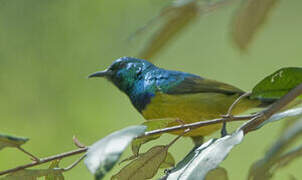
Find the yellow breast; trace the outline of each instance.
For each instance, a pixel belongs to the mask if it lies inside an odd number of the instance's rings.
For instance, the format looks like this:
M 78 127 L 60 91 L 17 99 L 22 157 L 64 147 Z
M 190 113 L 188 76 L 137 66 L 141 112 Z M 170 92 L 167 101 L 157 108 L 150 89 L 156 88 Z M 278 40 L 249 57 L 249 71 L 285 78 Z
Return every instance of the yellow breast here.
M 144 118 L 148 120 L 152 119 L 173 118 L 177 119 L 186 124 L 201 121 L 214 119 L 226 114 L 230 106 L 240 95 L 228 95 L 216 93 L 197 93 L 193 94 L 173 95 L 165 94 L 161 93 L 157 93 L 156 95 L 142 112 Z M 205 136 L 217 130 L 221 127 L 221 124 L 214 125 L 203 127 L 193 130 L 185 135 L 187 136 Z M 260 103 L 257 101 L 252 101 L 245 98 L 241 103 L 237 105 L 233 112 L 235 114 L 240 113 L 250 108 L 256 106 Z M 179 125 L 179 121 L 174 123 L 170 123 L 169 126 Z M 179 134 L 183 131 L 173 133 L 175 134 Z

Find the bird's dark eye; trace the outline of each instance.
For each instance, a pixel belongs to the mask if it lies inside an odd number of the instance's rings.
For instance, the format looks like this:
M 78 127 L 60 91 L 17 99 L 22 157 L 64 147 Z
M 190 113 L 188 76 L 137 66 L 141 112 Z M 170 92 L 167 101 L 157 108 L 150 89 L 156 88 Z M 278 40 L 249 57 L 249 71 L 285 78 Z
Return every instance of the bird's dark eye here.
M 120 63 L 115 63 L 111 65 L 108 69 L 114 72 L 118 71 L 118 70 L 123 68 L 121 66 L 123 65 Z

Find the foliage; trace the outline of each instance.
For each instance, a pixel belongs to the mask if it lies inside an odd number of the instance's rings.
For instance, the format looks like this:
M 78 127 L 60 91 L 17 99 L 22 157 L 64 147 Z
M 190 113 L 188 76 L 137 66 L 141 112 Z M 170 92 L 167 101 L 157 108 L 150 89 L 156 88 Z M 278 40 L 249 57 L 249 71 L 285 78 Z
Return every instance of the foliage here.
M 88 168 L 96 177 L 96 179 L 101 179 L 115 164 L 119 159 L 122 153 L 131 141 L 136 137 L 141 135 L 145 132 L 146 128 L 145 126 L 132 126 L 119 131 L 113 133 L 102 139 L 94 144 L 90 147 L 89 148 L 87 154 L 87 158 L 85 159 L 85 163 Z
M 142 154 L 138 155 L 138 157 L 126 166 L 117 174 L 112 177 L 113 180 L 128 179 L 149 179 L 153 177 L 157 172 L 161 165 L 165 160 L 167 156 L 168 152 L 168 146 L 155 146 L 146 152 Z
M 141 146 L 142 145 L 150 141 L 158 139 L 161 135 L 162 134 L 157 134 L 155 135 L 147 136 L 134 139 L 132 142 L 131 146 L 134 156 L 136 156 L 139 154 L 139 150 Z M 175 121 L 174 119 L 160 119 L 156 120 L 153 120 L 147 121 L 142 124 L 143 125 L 147 127 L 147 131 L 155 130 L 157 129 L 161 129 L 167 127 L 169 123 Z
M 217 0 L 213 1 L 193 0 L 175 0 L 171 5 L 161 11 L 160 15 L 152 21 L 157 21 L 164 20 L 163 24 L 153 35 L 139 55 L 141 58 L 150 60 L 151 59 L 160 52 L 181 32 L 198 18 L 232 3 L 235 0 Z M 241 2 L 240 6 L 234 15 L 231 25 L 232 36 L 232 40 L 241 51 L 245 51 L 258 30 L 268 17 L 269 12 L 271 11 L 278 0 L 246 0 Z M 151 24 L 150 22 L 141 29 L 147 29 Z
M 144 143 L 156 139 L 171 127 L 165 128 L 174 119 L 163 119 L 147 122 L 139 126 L 132 126 L 115 132 L 103 138 L 86 149 L 75 137 L 75 144 L 86 151 L 85 158 L 85 163 L 89 170 L 94 174 L 96 179 L 101 179 L 113 168 L 128 145 L 132 142 L 132 149 L 135 147 L 134 155 L 123 161 L 131 161 L 112 177 L 112 179 L 150 179 L 157 173 L 160 168 L 168 168 L 175 165 L 175 160 L 168 150 L 182 135 L 177 137 L 167 145 L 155 146 L 143 153 L 139 153 L 139 147 Z M 225 159 L 235 145 L 241 143 L 244 139 L 246 124 L 252 124 L 258 117 L 262 116 L 267 119 L 261 124 L 251 129 L 256 130 L 270 122 L 274 122 L 289 117 L 298 117 L 302 115 L 301 107 L 287 110 L 267 117 L 264 111 L 258 115 L 250 116 L 251 120 L 244 124 L 231 134 L 217 139 L 211 139 L 205 143 L 195 146 L 187 156 L 174 167 L 166 171 L 166 175 L 161 179 L 211 179 L 211 177 L 219 177 L 222 179 L 227 179 L 227 175 L 226 170 L 219 167 L 220 163 Z M 301 120 L 288 128 L 263 159 L 255 163 L 250 171 L 249 179 L 268 179 L 272 177 L 276 169 L 283 167 L 302 154 L 301 147 L 294 148 L 286 153 L 282 153 L 293 143 L 302 132 Z M 287 105 L 284 101 L 290 93 L 295 91 L 300 90 L 298 95 L 302 93 L 302 73 L 299 74 L 301 68 L 284 68 L 265 78 L 256 85 L 250 97 L 259 98 L 283 97 L 275 104 Z M 81 158 L 69 168 L 62 169 L 58 167 L 59 161 L 53 161 L 49 169 L 43 170 L 29 170 L 21 168 L 4 177 L 4 179 L 13 179 L 24 178 L 33 179 L 44 176 L 48 179 L 64 179 L 62 172 L 72 169 L 81 159 Z M 39 164 L 40 159 L 19 147 L 28 140 L 6 135 L 1 135 L 1 139 L 2 147 L 8 146 L 17 148 L 29 155 Z M 196 124 L 188 128 L 183 125 L 178 128 L 187 128 L 183 133 L 184 134 L 197 127 Z M 275 108 L 272 105 L 271 109 Z M 163 129 L 160 131 L 156 130 Z
M 59 164 L 59 160 L 56 160 L 51 163 L 49 168 L 47 169 L 41 169 L 27 170 L 23 170 L 10 174 L 3 178 L 0 179 L 3 180 L 36 180 L 40 177 L 45 177 L 45 180 L 64 180 L 64 178 L 62 169 L 60 169 L 58 168 Z
M 291 67 L 289 68 L 283 68 L 268 76 L 260 82 L 253 88 L 252 95 L 251 97 L 253 98 L 266 99 L 271 100 L 278 99 L 286 94 L 292 89 L 299 85 L 302 81 L 302 68 L 295 67 Z
M 59 159 L 85 152 L 85 164 L 91 173 L 98 179 L 103 179 L 119 160 L 121 156 L 130 143 L 133 155 L 121 162 L 129 162 L 117 173 L 110 178 L 115 179 L 149 179 L 154 177 L 161 168 L 171 168 L 165 170 L 166 174 L 162 179 L 203 179 L 210 180 L 215 179 L 228 180 L 228 173 L 225 168 L 219 167 L 221 163 L 229 154 L 233 148 L 244 140 L 245 134 L 245 123 L 229 135 L 219 138 L 215 138 L 195 147 L 175 166 L 174 156 L 168 150 L 181 136 L 179 136 L 167 145 L 155 145 L 145 152 L 140 152 L 140 147 L 145 143 L 156 140 L 167 132 L 167 125 L 176 119 L 160 119 L 145 122 L 139 126 L 132 126 L 115 132 L 103 138 L 87 148 L 76 141 L 75 143 L 79 148 L 76 152 L 59 154 L 57 159 Z M 200 17 L 233 3 L 233 0 L 204 1 L 200 0 L 175 0 L 168 7 L 164 8 L 153 22 L 163 21 L 158 29 L 151 37 L 141 52 L 140 57 L 150 60 L 164 50 L 183 31 Z M 253 123 L 256 118 L 261 116 L 266 119 L 263 123 L 254 127 L 253 132 L 270 123 L 291 117 L 298 119 L 291 126 L 287 127 L 263 158 L 254 163 L 249 172 L 248 179 L 271 179 L 280 168 L 284 167 L 302 155 L 302 146 L 291 147 L 302 133 L 302 127 L 301 122 L 302 108 L 291 108 L 280 113 L 275 113 L 270 117 L 264 117 L 265 110 L 250 116 L 248 123 Z M 274 0 L 244 0 L 235 13 L 231 24 L 232 40 L 241 51 L 245 51 L 260 28 L 268 18 L 270 12 L 278 1 Z M 2 171 L 0 175 L 7 174 L 2 180 L 17 179 L 36 179 L 43 176 L 47 180 L 59 180 L 64 179 L 63 173 L 71 169 L 80 162 L 82 157 L 68 168 L 59 168 L 59 160 L 53 160 L 48 169 L 27 169 L 33 166 L 48 162 L 41 159 L 26 151 L 21 146 L 29 139 L 0 134 L 0 150 L 7 147 L 13 147 L 27 154 L 34 161 L 28 165 L 21 166 L 6 172 Z M 265 100 L 270 103 L 285 97 L 302 84 L 302 67 L 292 67 L 281 69 L 263 79 L 253 89 L 250 98 Z M 189 128 L 181 128 L 184 134 L 197 127 L 193 125 Z M 230 116 L 225 119 L 231 122 L 234 117 Z M 287 104 L 281 104 L 284 109 Z M 148 25 L 142 28 L 146 29 Z
M 166 46 L 167 46 L 170 41 L 174 39 L 176 35 L 180 33 L 181 31 L 195 20 L 199 13 L 199 9 L 198 5 L 196 1 L 191 1 L 187 0 L 185 1 L 177 1 L 181 3 L 175 3 L 171 5 L 171 6 L 167 8 L 162 10 L 160 17 L 161 18 L 165 18 L 165 22 L 163 26 L 156 32 L 146 46 L 142 51 L 140 55 L 141 58 L 146 59 L 151 59 L 154 55 L 160 51 Z
M 237 11 L 232 23 L 232 39 L 241 50 L 246 50 L 249 43 L 250 43 L 256 32 L 266 20 L 269 13 L 274 6 L 278 1 L 279 0 L 246 0 L 241 3 L 241 5 Z
M 243 132 L 239 128 L 239 130 L 231 135 L 228 135 L 219 139 L 212 139 L 195 149 L 186 156 L 181 162 L 176 165 L 176 167 L 169 171 L 165 179 L 169 180 L 178 179 L 190 180 L 191 179 L 204 179 L 209 171 L 216 169 L 219 164 L 224 160 L 232 148 L 243 140 L 243 136 L 244 136 Z

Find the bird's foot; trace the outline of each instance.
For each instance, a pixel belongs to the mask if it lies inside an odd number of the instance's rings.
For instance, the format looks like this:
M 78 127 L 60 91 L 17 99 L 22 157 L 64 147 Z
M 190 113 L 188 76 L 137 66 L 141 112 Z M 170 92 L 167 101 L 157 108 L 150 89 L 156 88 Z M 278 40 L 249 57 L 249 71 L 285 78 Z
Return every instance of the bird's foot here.
M 225 120 L 224 119 L 223 124 L 221 131 L 221 137 L 223 137 L 227 135 L 228 135 L 226 126 L 227 120 Z M 231 114 L 227 114 L 225 115 L 221 115 L 222 118 L 233 119 L 234 116 Z

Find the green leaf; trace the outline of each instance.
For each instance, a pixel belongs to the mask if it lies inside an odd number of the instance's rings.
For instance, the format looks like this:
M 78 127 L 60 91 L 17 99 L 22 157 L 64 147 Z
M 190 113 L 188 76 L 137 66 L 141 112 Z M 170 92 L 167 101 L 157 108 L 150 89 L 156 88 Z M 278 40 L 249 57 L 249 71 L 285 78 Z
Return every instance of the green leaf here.
M 28 138 L 20 137 L 13 136 L 4 134 L 0 134 L 0 150 L 4 148 L 5 147 L 18 147 L 25 143 L 29 140 Z
M 198 16 L 199 8 L 198 4 L 195 0 L 191 0 L 187 1 L 181 0 L 183 1 L 177 1 L 167 8 L 163 9 L 160 16 L 163 20 L 163 17 L 165 21 L 161 28 L 157 31 L 155 33 L 140 54 L 140 58 L 149 60 L 165 48 L 168 44 L 170 42 L 181 32 L 193 22 Z
M 149 120 L 143 123 L 142 125 L 147 126 L 147 130 L 146 131 L 156 130 L 157 129 L 161 129 L 167 127 L 169 123 L 176 121 L 174 120 L 176 119 L 172 119 L 168 118 L 170 119 L 163 119 Z M 162 135 L 160 134 L 156 134 L 156 135 L 141 137 L 143 138 L 137 138 L 133 140 L 131 145 L 133 154 L 136 156 L 140 153 L 139 152 L 141 145 L 142 145 L 150 141 L 157 139 Z
M 45 176 L 45 180 L 64 180 L 64 177 L 62 171 L 61 172 L 49 174 Z M 60 160 L 55 160 L 51 162 L 49 169 L 52 169 L 59 168 L 59 164 Z
M 84 161 L 86 165 L 90 172 L 94 174 L 97 180 L 102 179 L 107 172 L 111 170 L 118 160 L 123 152 L 132 140 L 138 136 L 143 135 L 146 129 L 146 126 L 131 126 L 115 132 L 109 135 L 95 143 L 88 149 L 87 156 Z
M 222 168 L 223 167 L 219 167 L 217 168 L 212 170 L 208 172 L 208 174 L 206 176 L 205 180 L 228 180 L 228 177 L 226 169 Z
M 65 178 L 59 175 L 62 174 L 62 170 L 58 169 L 35 169 L 33 170 L 24 170 L 18 171 L 14 173 L 8 175 L 3 178 L 0 179 L 3 180 L 35 180 L 39 178 L 40 177 L 45 177 L 51 174 L 56 176 L 53 176 L 57 178 L 52 180 L 62 180 Z
M 165 161 L 167 154 L 168 146 L 156 146 L 151 148 L 151 149 L 144 153 L 139 155 L 136 159 L 131 162 L 122 169 L 115 175 L 110 179 L 114 180 L 140 180 L 149 179 L 153 177 L 157 172 L 161 164 Z
M 169 168 L 175 166 L 175 160 L 172 154 L 168 152 L 166 158 L 162 163 L 160 166 L 160 168 L 165 169 L 165 168 Z M 121 161 L 120 164 L 124 162 L 130 161 L 135 159 L 139 157 L 142 154 L 138 154 L 140 155 L 134 156 L 134 155 L 127 158 Z
M 166 158 L 162 163 L 160 166 L 160 168 L 164 169 L 169 168 L 175 166 L 175 160 L 172 154 L 168 152 Z
M 179 179 L 183 180 L 200 179 L 204 179 L 208 172 L 218 167 L 218 166 L 226 157 L 234 146 L 240 143 L 243 139 L 244 135 L 242 130 L 238 130 L 232 134 L 218 139 L 212 139 L 208 141 L 199 147 L 194 149 L 180 162 L 176 166 L 176 167 L 169 171 L 164 179 L 171 180 Z
M 254 87 L 252 93 L 251 98 L 261 99 L 266 100 L 264 99 L 271 100 L 278 99 L 286 94 L 301 83 L 302 83 L 302 68 L 294 67 L 290 67 L 288 68 L 283 68 L 270 75 L 265 78 Z
M 242 1 L 242 3 L 234 17 L 232 25 L 232 39 L 241 50 L 246 50 L 249 43 L 250 43 L 256 32 L 266 20 L 269 12 L 274 6 L 278 0 L 244 0 L 246 1 Z

